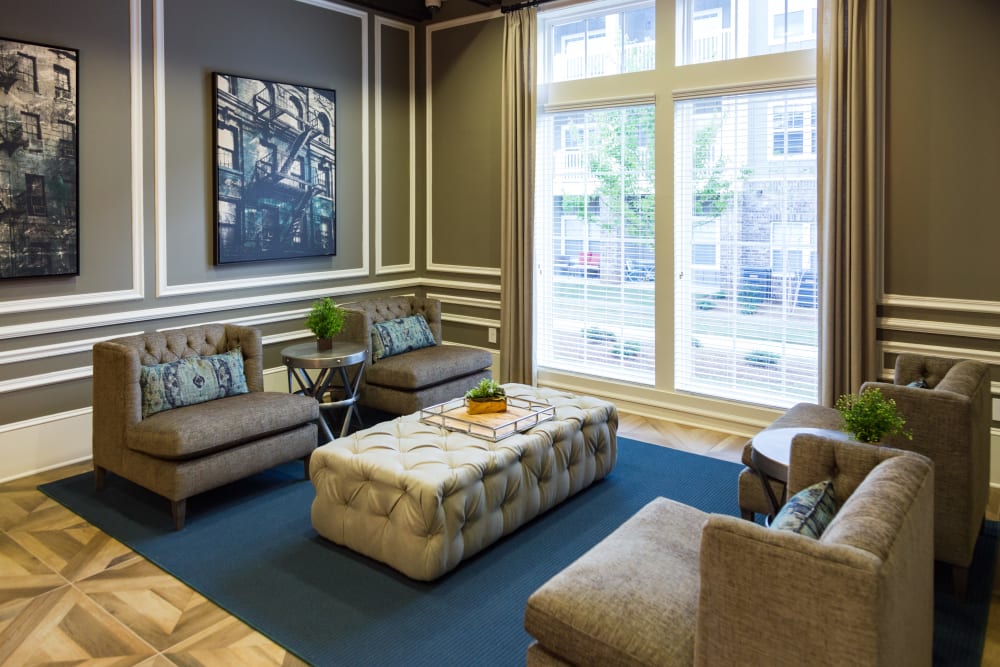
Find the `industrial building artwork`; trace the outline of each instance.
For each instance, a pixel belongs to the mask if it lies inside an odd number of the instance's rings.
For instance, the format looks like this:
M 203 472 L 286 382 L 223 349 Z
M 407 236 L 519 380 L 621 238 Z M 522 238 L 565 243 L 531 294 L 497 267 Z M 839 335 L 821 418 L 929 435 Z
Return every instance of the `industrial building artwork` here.
M 79 275 L 77 93 L 78 50 L 0 38 L 0 278 Z
M 217 264 L 263 260 L 336 255 L 335 174 L 335 91 L 215 73 L 214 77 L 216 174 L 215 257 Z

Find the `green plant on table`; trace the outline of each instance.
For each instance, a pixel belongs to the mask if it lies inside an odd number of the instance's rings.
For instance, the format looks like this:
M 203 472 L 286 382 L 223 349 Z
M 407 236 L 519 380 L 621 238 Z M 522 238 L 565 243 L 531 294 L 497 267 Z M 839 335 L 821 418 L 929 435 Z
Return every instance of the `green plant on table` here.
M 893 399 L 885 397 L 877 387 L 870 387 L 859 394 L 844 394 L 838 398 L 835 406 L 842 416 L 846 431 L 863 443 L 879 443 L 884 437 L 898 435 L 912 439 L 912 433 L 904 429 L 906 421 Z
M 506 397 L 505 392 L 501 385 L 490 379 L 483 378 L 475 387 L 466 392 L 466 398 L 474 400 L 498 400 Z
M 314 302 L 306 320 L 306 327 L 319 339 L 331 338 L 342 330 L 346 317 L 346 311 L 338 306 L 328 296 Z

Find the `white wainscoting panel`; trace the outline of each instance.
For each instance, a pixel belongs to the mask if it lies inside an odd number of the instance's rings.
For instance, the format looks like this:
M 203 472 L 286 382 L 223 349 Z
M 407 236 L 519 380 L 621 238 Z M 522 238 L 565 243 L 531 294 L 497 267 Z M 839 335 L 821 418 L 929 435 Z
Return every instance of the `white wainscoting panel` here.
M 92 409 L 88 407 L 38 418 L 0 426 L 0 483 L 81 461 L 88 460 L 92 457 L 91 438 L 91 421 Z

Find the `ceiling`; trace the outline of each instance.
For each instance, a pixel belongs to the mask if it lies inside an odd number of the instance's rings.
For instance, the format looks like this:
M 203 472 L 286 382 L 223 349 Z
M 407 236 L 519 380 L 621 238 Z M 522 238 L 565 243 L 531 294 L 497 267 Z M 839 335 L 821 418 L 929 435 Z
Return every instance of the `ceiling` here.
M 436 12 L 426 7 L 425 0 L 350 0 L 353 4 L 360 5 L 370 10 L 387 14 L 412 21 L 420 22 L 432 19 Z M 471 0 L 469 1 L 484 8 L 496 9 L 502 6 L 504 0 Z M 508 0 L 507 4 L 517 4 Z

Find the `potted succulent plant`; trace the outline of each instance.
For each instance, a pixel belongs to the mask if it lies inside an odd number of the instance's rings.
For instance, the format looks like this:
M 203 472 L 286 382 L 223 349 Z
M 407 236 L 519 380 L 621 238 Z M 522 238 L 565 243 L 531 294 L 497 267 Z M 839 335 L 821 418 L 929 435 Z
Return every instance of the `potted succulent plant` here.
M 346 311 L 338 306 L 328 296 L 314 302 L 306 320 L 306 327 L 317 337 L 317 350 L 332 350 L 332 338 L 342 330 L 346 317 Z
M 467 414 L 473 414 L 496 413 L 505 412 L 507 408 L 507 400 L 504 389 L 497 383 L 490 379 L 483 379 L 465 394 Z
M 835 406 L 843 418 L 845 431 L 852 434 L 857 440 L 867 443 L 879 443 L 886 436 L 900 435 L 912 440 L 912 433 L 903 428 L 906 422 L 904 416 L 900 413 L 894 400 L 890 398 L 886 398 L 877 387 L 868 387 L 860 395 L 846 394 L 839 397 Z

